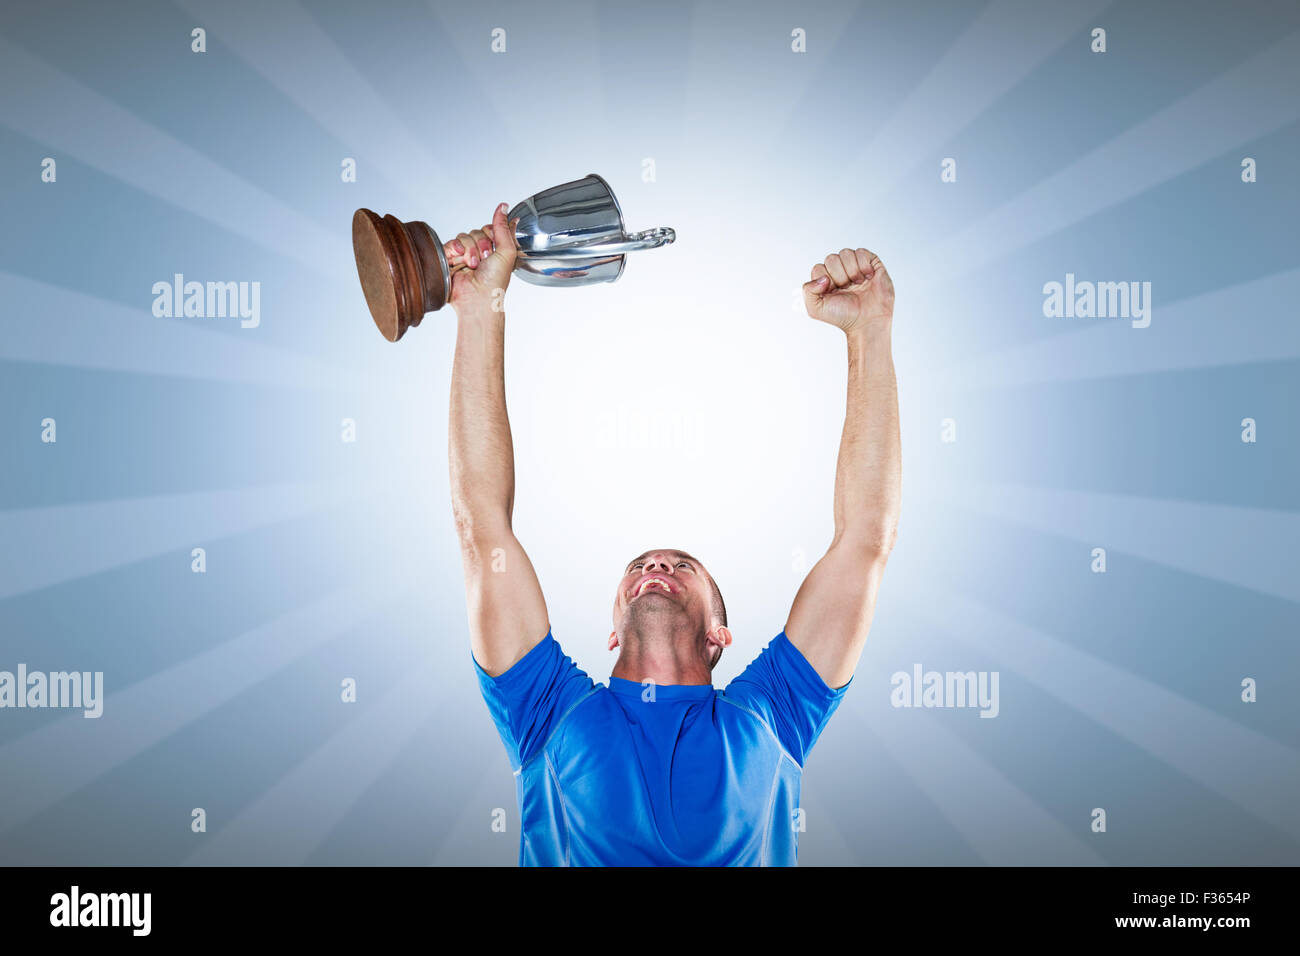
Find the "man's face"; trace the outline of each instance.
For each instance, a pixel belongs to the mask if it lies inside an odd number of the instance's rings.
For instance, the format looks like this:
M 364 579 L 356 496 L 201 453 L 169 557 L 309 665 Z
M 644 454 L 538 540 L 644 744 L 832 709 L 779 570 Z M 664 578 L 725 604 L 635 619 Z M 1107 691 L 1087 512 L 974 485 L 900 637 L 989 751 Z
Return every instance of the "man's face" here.
M 648 551 L 630 562 L 619 585 L 614 608 L 614 623 L 618 628 L 629 612 L 644 620 L 651 616 L 666 615 L 676 618 L 683 615 L 698 622 L 700 633 L 714 626 L 713 589 L 711 578 L 698 560 L 683 552 L 669 549 Z

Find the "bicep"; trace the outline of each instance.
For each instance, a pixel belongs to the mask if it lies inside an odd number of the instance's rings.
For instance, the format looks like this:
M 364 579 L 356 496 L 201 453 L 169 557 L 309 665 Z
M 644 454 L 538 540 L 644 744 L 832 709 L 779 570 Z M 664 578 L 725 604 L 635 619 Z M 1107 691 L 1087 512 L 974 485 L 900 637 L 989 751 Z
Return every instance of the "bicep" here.
M 833 546 L 808 574 L 795 597 L 786 626 L 786 634 L 830 688 L 838 688 L 847 684 L 852 676 L 869 632 L 887 556 L 874 549 L 840 544 Z
M 504 529 L 500 533 L 461 538 L 472 653 L 481 668 L 490 675 L 497 677 L 522 658 L 546 636 L 550 629 L 547 608 L 534 567 L 512 531 Z

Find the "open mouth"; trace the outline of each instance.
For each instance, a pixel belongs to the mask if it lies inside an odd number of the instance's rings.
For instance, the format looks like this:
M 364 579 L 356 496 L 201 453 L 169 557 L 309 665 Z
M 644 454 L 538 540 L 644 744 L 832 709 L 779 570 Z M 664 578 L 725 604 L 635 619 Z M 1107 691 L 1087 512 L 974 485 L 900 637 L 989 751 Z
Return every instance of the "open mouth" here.
M 646 578 L 637 588 L 631 597 L 635 598 L 641 596 L 649 591 L 655 590 L 670 594 L 676 593 L 674 588 L 665 578 L 654 576 Z

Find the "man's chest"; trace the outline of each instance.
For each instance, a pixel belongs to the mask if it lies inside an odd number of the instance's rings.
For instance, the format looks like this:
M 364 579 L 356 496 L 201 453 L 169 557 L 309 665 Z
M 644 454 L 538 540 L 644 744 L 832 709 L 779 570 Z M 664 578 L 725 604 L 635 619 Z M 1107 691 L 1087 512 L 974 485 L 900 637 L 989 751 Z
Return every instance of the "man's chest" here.
M 571 720 L 547 743 L 544 762 L 524 783 L 535 824 L 548 817 L 565 830 L 572 845 L 603 857 L 627 858 L 641 851 L 689 861 L 714 860 L 757 852 L 765 828 L 771 825 L 775 792 L 794 769 L 764 725 L 749 715 L 729 706 L 708 704 L 686 710 L 626 713 L 618 706 L 595 707 L 580 720 Z

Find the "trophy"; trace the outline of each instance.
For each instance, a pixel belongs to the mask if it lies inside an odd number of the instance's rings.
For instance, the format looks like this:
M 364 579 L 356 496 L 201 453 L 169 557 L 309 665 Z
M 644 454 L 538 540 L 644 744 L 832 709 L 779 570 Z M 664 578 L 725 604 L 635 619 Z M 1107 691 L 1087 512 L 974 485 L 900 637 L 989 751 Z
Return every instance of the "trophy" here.
M 530 283 L 547 286 L 574 286 L 616 281 L 624 270 L 626 253 L 665 245 L 675 240 L 674 229 L 662 227 L 632 234 L 625 232 L 621 209 L 606 181 L 594 173 L 583 178 L 546 189 L 518 203 L 507 215 L 507 221 L 519 220 L 514 231 L 518 251 L 514 273 Z M 402 222 L 390 214 L 383 217 L 364 207 L 354 213 L 352 230 L 354 253 L 362 287 L 373 321 L 388 341 L 398 341 L 410 326 L 418 326 L 425 314 L 443 308 L 450 294 L 453 273 L 469 267 L 462 262 L 449 269 L 447 253 L 436 232 L 425 221 Z

